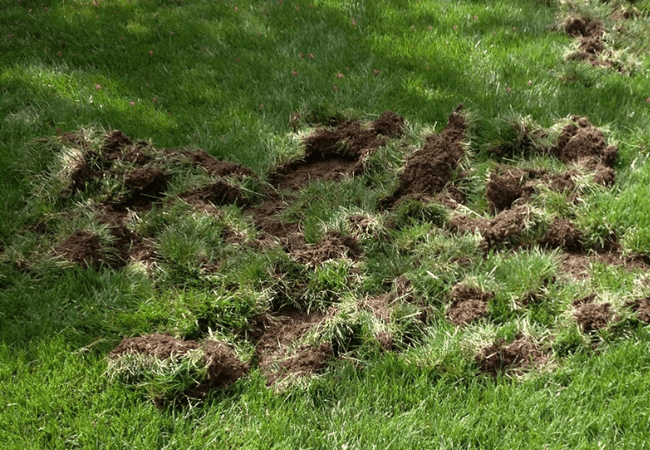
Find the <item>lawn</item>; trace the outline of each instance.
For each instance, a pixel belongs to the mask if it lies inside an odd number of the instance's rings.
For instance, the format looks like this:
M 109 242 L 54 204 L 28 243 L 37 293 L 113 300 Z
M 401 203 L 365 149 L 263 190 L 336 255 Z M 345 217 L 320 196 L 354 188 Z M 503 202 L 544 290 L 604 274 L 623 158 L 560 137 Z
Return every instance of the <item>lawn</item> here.
M 649 439 L 650 327 L 650 62 L 650 2 L 643 0 L 371 1 L 3 0 L 0 19 L 0 407 L 0 448 L 450 448 L 647 448 Z

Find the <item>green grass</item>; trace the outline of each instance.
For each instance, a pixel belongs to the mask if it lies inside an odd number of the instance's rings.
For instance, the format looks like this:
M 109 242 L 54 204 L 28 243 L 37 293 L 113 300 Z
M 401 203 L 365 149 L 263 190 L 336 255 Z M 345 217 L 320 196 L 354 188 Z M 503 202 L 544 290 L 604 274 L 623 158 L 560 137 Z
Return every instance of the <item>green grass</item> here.
M 246 2 L 6 0 L 0 10 L 0 376 L 0 448 L 645 448 L 649 437 L 647 416 L 650 330 L 625 306 L 628 301 L 648 296 L 647 273 L 594 263 L 586 280 L 565 277 L 559 251 L 530 246 L 484 250 L 479 234 L 453 234 L 444 227 L 455 212 L 434 201 L 408 201 L 387 212 L 378 207 L 394 190 L 405 161 L 431 131 L 440 131 L 454 107 L 463 102 L 471 125 L 458 184 L 468 200 L 462 212 L 491 219 L 484 189 L 497 163 L 562 171 L 566 165 L 527 148 L 514 124 L 549 130 L 550 140 L 572 114 L 587 116 L 620 151 L 616 166 L 617 183 L 609 190 L 595 185 L 587 175 L 578 181 L 579 202 L 567 203 L 563 193 L 540 191 L 533 200 L 534 218 L 520 244 L 532 243 L 557 216 L 573 219 L 589 247 L 596 247 L 615 233 L 624 255 L 650 252 L 650 166 L 645 155 L 650 147 L 650 60 L 647 56 L 650 7 L 647 1 L 627 2 L 502 0 L 493 2 L 275 0 Z M 106 243 L 114 238 L 95 217 L 92 205 L 125 192 L 117 173 L 64 200 L 60 197 L 75 149 L 54 136 L 83 129 L 98 147 L 104 130 L 120 129 L 135 140 L 149 140 L 155 148 L 201 148 L 219 158 L 248 165 L 260 178 L 230 179 L 253 205 L 263 197 L 267 174 L 275 165 L 301 155 L 302 141 L 319 121 L 333 117 L 373 120 L 386 109 L 401 114 L 407 122 L 404 138 L 391 140 L 367 159 L 364 174 L 343 182 L 317 181 L 298 193 L 281 218 L 301 224 L 307 243 L 318 243 L 330 230 L 357 237 L 364 254 L 359 261 L 335 260 L 311 269 L 280 249 L 251 247 L 259 233 L 240 206 L 220 206 L 216 214 L 203 212 L 174 197 L 192 187 L 208 185 L 214 178 L 180 160 L 169 160 L 170 182 L 165 203 L 133 217 L 127 226 L 150 239 L 160 258 L 150 267 L 136 263 L 117 270 L 71 267 L 51 252 L 76 228 L 95 230 Z M 156 361 L 109 363 L 106 355 L 124 337 L 163 331 L 187 339 L 219 338 L 233 345 L 240 358 L 251 360 L 254 349 L 237 337 L 256 315 L 284 306 L 327 312 L 332 305 L 337 313 L 307 337 L 310 342 L 331 341 L 341 355 L 324 373 L 281 390 L 269 389 L 257 368 L 226 391 L 214 391 L 203 402 L 173 403 L 158 408 L 150 401 L 156 392 L 179 392 L 204 372 L 190 357 L 177 367 Z M 549 353 L 549 364 L 521 375 L 479 375 L 474 354 L 500 337 L 511 343 L 521 332 L 533 338 Z M 606 40 L 623 73 L 564 59 L 578 45 L 559 30 L 567 15 L 599 17 L 609 31 Z M 458 282 L 494 293 L 486 318 L 458 329 L 446 319 L 448 296 Z M 607 329 L 585 334 L 576 326 L 571 302 L 592 292 L 611 305 L 619 320 Z M 387 323 L 359 307 L 365 298 L 389 292 L 398 299 Z M 373 336 L 386 330 L 393 334 L 394 351 L 382 351 Z M 347 219 L 356 214 L 371 219 L 367 231 L 356 230 Z M 625 21 L 611 14 L 618 8 L 636 8 L 640 16 Z M 509 144 L 514 156 L 492 158 L 489 148 Z M 140 384 L 125 383 L 127 373 L 141 374 Z M 205 270 L 205 261 L 220 263 L 216 271 Z M 242 242 L 228 242 L 226 235 L 235 232 Z

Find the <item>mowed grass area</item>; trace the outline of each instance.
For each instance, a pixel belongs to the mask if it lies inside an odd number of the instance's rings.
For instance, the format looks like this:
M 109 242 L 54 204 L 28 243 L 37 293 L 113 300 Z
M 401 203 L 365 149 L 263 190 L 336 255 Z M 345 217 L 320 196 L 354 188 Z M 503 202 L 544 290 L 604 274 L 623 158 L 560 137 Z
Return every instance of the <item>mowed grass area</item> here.
M 455 235 L 439 226 L 446 213 L 427 203 L 384 212 L 376 205 L 393 191 L 406 160 L 432 130 L 441 131 L 454 107 L 463 102 L 470 125 L 463 164 L 469 209 L 481 217 L 491 217 L 484 188 L 497 163 L 550 168 L 564 166 L 548 157 L 493 159 L 488 150 L 496 144 L 513 142 L 513 123 L 526 123 L 549 129 L 570 115 L 585 116 L 619 148 L 614 186 L 606 189 L 587 179 L 580 181 L 580 202 L 569 205 L 562 196 L 540 195 L 532 202 L 543 226 L 556 216 L 573 218 L 592 250 L 615 234 L 624 254 L 650 254 L 650 115 L 649 2 L 439 1 L 211 1 L 10 1 L 1 4 L 0 33 L 0 448 L 647 448 L 650 369 L 650 330 L 624 304 L 649 295 L 647 271 L 593 263 L 586 279 L 567 279 L 561 269 L 560 251 L 533 247 L 484 253 L 477 234 Z M 83 194 L 67 204 L 56 199 L 62 183 L 51 169 L 60 168 L 55 135 L 78 131 L 120 129 L 135 140 L 147 139 L 157 148 L 201 148 L 216 157 L 249 166 L 262 180 L 239 183 L 256 200 L 272 167 L 302 154 L 301 141 L 312 129 L 306 120 L 291 121 L 292 115 L 372 120 L 388 109 L 407 119 L 405 138 L 392 140 L 370 157 L 368 173 L 343 183 L 318 182 L 303 190 L 282 217 L 302 225 L 307 242 L 315 243 L 354 213 L 371 218 L 383 240 L 366 238 L 360 262 L 331 261 L 316 270 L 307 269 L 277 247 L 261 251 L 225 242 L 223 229 L 236 229 L 252 240 L 257 232 L 238 206 L 223 206 L 219 216 L 203 214 L 179 202 L 169 210 L 155 209 L 135 225 L 138 232 L 155 234 L 162 260 L 152 273 L 135 266 L 89 269 L 61 265 L 51 250 L 76 228 L 97 227 L 87 209 L 97 198 Z M 342 330 L 360 340 L 316 378 L 273 390 L 256 368 L 224 392 L 216 390 L 200 403 L 154 406 L 150 394 L 111 378 L 106 355 L 125 337 L 163 331 L 182 338 L 203 339 L 213 335 L 234 345 L 241 359 L 250 359 L 253 349 L 237 341 L 237 332 L 285 291 L 292 292 L 293 283 L 302 287 L 292 306 L 325 311 L 333 304 L 351 315 L 329 324 L 320 337 L 335 339 Z M 543 346 L 550 362 L 523 375 L 490 376 L 479 373 L 475 353 L 499 338 L 511 342 L 522 332 Z M 355 308 L 359 300 L 396 289 L 401 280 L 408 280 L 409 292 L 430 311 L 428 321 L 412 320 L 419 312 L 406 302 L 391 317 L 396 349 L 382 352 L 366 335 L 377 322 Z M 608 69 L 565 58 L 578 45 L 560 26 L 568 15 L 599 18 L 607 28 L 606 41 L 618 68 Z M 444 319 L 449 294 L 459 282 L 495 292 L 487 318 L 459 328 Z M 613 305 L 618 321 L 595 333 L 582 333 L 572 315 L 572 301 L 593 292 Z M 169 189 L 177 194 L 207 176 L 178 170 Z M 217 275 L 201 272 L 200 257 L 222 261 Z M 545 300 L 522 308 L 522 299 L 533 291 Z M 43 236 L 32 231 L 43 222 L 52 232 Z M 280 281 L 272 276 L 278 266 L 284 271 Z

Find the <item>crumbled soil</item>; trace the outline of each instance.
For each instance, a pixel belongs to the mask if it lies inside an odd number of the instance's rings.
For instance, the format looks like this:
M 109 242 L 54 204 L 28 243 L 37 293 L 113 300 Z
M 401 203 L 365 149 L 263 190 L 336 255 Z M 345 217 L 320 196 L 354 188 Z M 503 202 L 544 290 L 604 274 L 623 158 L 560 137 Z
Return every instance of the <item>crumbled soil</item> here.
M 592 332 L 607 326 L 609 322 L 613 320 L 614 316 L 609 303 L 605 303 L 597 304 L 589 302 L 585 302 L 578 305 L 574 312 L 574 317 L 584 332 Z
M 568 274 L 577 279 L 581 279 L 588 278 L 590 274 L 592 265 L 598 262 L 610 266 L 617 266 L 622 267 L 629 271 L 648 270 L 648 257 L 644 255 L 634 255 L 623 257 L 618 249 L 614 248 L 598 252 L 593 252 L 587 255 L 580 253 L 569 252 L 564 254 L 562 263 L 560 269 L 562 273 Z
M 393 348 L 393 337 L 392 333 L 388 332 L 379 332 L 376 336 L 376 338 L 380 345 L 383 350 L 388 351 L 392 350 Z
M 210 155 L 205 150 L 199 150 L 194 152 L 184 151 L 176 152 L 189 158 L 193 164 L 206 170 L 210 175 L 221 176 L 226 176 L 233 175 L 238 177 L 249 176 L 254 176 L 254 172 L 249 168 L 235 163 L 219 160 Z M 172 153 L 175 151 L 167 151 L 167 153 Z
M 393 137 L 401 136 L 403 132 L 404 121 L 402 117 L 390 112 L 386 111 L 367 128 L 357 121 L 348 121 L 341 123 L 333 130 L 320 128 L 304 140 L 305 152 L 302 160 L 289 162 L 278 167 L 269 176 L 270 183 L 277 189 L 288 191 L 295 191 L 317 179 L 336 181 L 340 181 L 345 178 L 360 174 L 363 169 L 363 158 L 387 142 L 380 136 Z
M 104 176 L 103 172 L 97 170 L 93 170 L 84 158 L 77 164 L 70 177 L 70 183 L 66 189 L 61 193 L 63 198 L 76 194 L 78 192 L 83 192 L 85 189 L 87 184 L 94 180 L 99 180 Z
M 290 376 L 302 376 L 318 372 L 325 367 L 326 360 L 331 357 L 331 347 L 323 346 L 318 347 L 300 346 L 296 353 L 292 352 L 297 342 L 304 337 L 306 333 L 323 321 L 325 316 L 319 314 L 293 310 L 281 312 L 273 316 L 266 315 L 258 316 L 252 320 L 253 326 L 251 331 L 245 332 L 246 336 L 256 344 L 256 356 L 258 360 L 258 366 L 267 379 L 269 386 L 278 382 Z
M 101 151 L 104 158 L 109 161 L 121 159 L 124 149 L 133 144 L 132 140 L 120 130 L 112 130 L 104 136 L 104 144 Z
M 248 367 L 239 360 L 231 348 L 222 342 L 214 341 L 207 341 L 202 344 L 192 340 L 185 341 L 162 334 L 155 334 L 131 338 L 125 338 L 108 356 L 114 359 L 126 354 L 133 353 L 147 355 L 162 359 L 176 358 L 181 357 L 191 350 L 203 349 L 205 361 L 208 367 L 207 379 L 202 381 L 200 385 L 189 390 L 186 394 L 196 397 L 200 397 L 211 388 L 224 388 L 232 384 L 248 372 Z
M 244 209 L 243 213 L 251 215 L 256 226 L 265 235 L 279 239 L 285 246 L 290 246 L 289 240 L 302 239 L 298 223 L 286 223 L 275 218 L 288 206 L 287 202 L 277 197 L 272 197 L 260 205 L 253 208 Z M 262 237 L 263 244 L 265 244 L 265 236 Z
M 585 118 L 578 116 L 572 116 L 572 123 L 565 126 L 557 140 L 557 144 L 550 149 L 550 152 L 560 160 L 566 163 L 575 163 L 586 167 L 593 170 L 599 169 L 603 166 L 612 167 L 616 160 L 618 153 L 618 149 L 614 146 L 607 145 L 607 142 L 603 132 L 588 122 Z
M 359 305 L 360 309 L 370 312 L 379 319 L 384 322 L 389 322 L 391 317 L 392 309 L 390 305 L 393 301 L 395 296 L 388 293 L 364 299 Z
M 599 20 L 592 20 L 585 17 L 579 18 L 573 18 L 569 19 L 565 25 L 565 32 L 571 36 L 579 39 L 579 49 L 568 56 L 569 60 L 583 60 L 594 66 L 613 67 L 616 63 L 606 59 L 598 58 L 599 55 L 611 56 L 606 50 L 602 39 L 605 31 L 604 26 Z
M 641 321 L 646 323 L 650 323 L 650 296 L 645 298 L 637 300 L 631 304 L 632 310 L 636 312 L 638 317 Z
M 452 180 L 454 172 L 464 154 L 464 150 L 461 144 L 465 135 L 466 121 L 458 112 L 463 108 L 461 104 L 449 117 L 448 123 L 441 134 L 434 134 L 428 137 L 423 148 L 413 153 L 408 159 L 404 170 L 400 177 L 400 183 L 393 195 L 382 202 L 383 206 L 388 207 L 392 206 L 401 198 L 407 196 L 426 196 L 435 197 Z
M 494 297 L 494 293 L 486 293 L 470 287 L 461 285 L 456 285 L 451 294 L 452 302 L 448 308 L 447 313 L 448 320 L 458 326 L 466 325 L 478 318 L 486 315 L 489 301 Z
M 350 236 L 346 237 L 341 236 L 339 232 L 328 232 L 318 244 L 313 245 L 305 244 L 301 245 L 297 241 L 292 242 L 293 246 L 290 250 L 291 255 L 300 263 L 308 265 L 317 266 L 330 259 L 338 259 L 347 257 L 353 260 L 358 260 L 362 252 L 356 239 Z
M 567 191 L 570 193 L 574 191 L 575 185 L 573 178 L 579 173 L 574 170 L 567 171 L 557 174 L 549 174 L 543 170 L 508 168 L 502 168 L 502 173 L 492 173 L 487 186 L 486 194 L 491 212 L 495 213 L 511 208 L 516 201 L 520 204 L 530 201 L 533 194 L 537 191 L 538 187 L 543 185 L 554 191 L 559 192 Z
M 556 217 L 551 225 L 539 242 L 543 246 L 551 248 L 562 248 L 570 252 L 581 252 L 583 249 L 582 232 L 575 227 L 571 222 L 566 219 Z
M 525 206 L 520 206 L 515 208 L 506 210 L 497 215 L 494 219 L 471 218 L 463 215 L 457 215 L 451 218 L 448 225 L 452 231 L 462 233 L 473 232 L 478 230 L 484 238 L 485 245 L 489 249 L 503 244 L 511 238 L 515 238 L 524 232 L 531 211 Z
M 54 249 L 55 253 L 62 256 L 69 261 L 74 263 L 83 268 L 92 267 L 97 268 L 105 264 L 105 254 L 102 247 L 99 236 L 89 231 L 81 230 L 76 230 L 62 243 Z
M 525 369 L 544 362 L 547 358 L 538 346 L 525 338 L 521 338 L 509 344 L 502 339 L 482 349 L 480 353 L 476 355 L 475 360 L 478 365 L 481 372 L 495 376 L 508 370 L 515 371 Z
M 207 186 L 182 193 L 178 196 L 195 207 L 205 208 L 207 204 L 211 204 L 217 206 L 227 205 L 232 204 L 242 206 L 246 204 L 246 199 L 241 189 L 222 180 L 219 180 Z

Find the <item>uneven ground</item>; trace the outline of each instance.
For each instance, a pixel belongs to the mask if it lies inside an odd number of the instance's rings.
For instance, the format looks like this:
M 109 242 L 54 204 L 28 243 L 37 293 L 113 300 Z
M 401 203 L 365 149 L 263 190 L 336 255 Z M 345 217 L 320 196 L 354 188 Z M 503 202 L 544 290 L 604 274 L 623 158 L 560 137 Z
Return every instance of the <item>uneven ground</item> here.
M 402 3 L 257 2 L 247 5 L 136 4 L 126 0 L 83 4 L 18 2 L 0 22 L 6 37 L 0 48 L 11 63 L 1 70 L 3 211 L 0 232 L 0 397 L 7 406 L 0 416 L 0 439 L 9 448 L 78 447 L 219 448 L 458 448 L 547 448 L 643 447 L 649 436 L 644 409 L 650 365 L 650 242 L 647 149 L 650 96 L 647 25 L 650 6 L 643 2 L 578 3 L 502 2 L 490 6 Z M 27 17 L 31 28 L 17 27 Z

